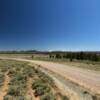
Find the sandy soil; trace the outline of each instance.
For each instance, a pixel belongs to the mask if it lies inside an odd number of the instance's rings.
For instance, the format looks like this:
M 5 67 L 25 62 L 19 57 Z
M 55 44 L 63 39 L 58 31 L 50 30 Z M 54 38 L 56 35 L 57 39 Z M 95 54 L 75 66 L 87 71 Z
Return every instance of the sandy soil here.
M 69 99 L 70 100 L 95 100 L 93 99 L 92 99 L 92 95 L 87 92 L 86 94 L 83 92 L 87 90 L 85 89 L 84 89 L 76 84 L 72 82 L 69 80 L 65 80 L 65 78 L 60 76 L 60 75 L 57 74 L 49 70 L 46 70 L 48 69 L 41 67 L 43 68 L 39 67 L 41 70 L 42 71 L 51 77 L 54 81 L 57 87 L 63 95 L 67 96 Z
M 58 74 L 64 77 L 65 77 L 65 79 L 71 80 L 73 82 L 91 91 L 91 93 L 97 94 L 100 95 L 100 73 L 95 71 L 88 70 L 80 68 L 73 67 L 71 66 L 72 67 L 62 64 L 55 63 L 43 61 L 29 60 L 24 59 L 12 58 L 1 58 L 4 59 L 8 59 L 12 60 L 25 61 L 36 64 L 40 65 L 45 68 L 49 69 L 49 70 Z
M 10 81 L 10 79 L 8 75 L 7 76 L 8 72 L 6 72 L 5 75 L 5 79 L 4 84 L 0 90 L 0 100 L 3 100 L 3 98 L 6 94 L 9 86 L 8 85 Z
M 27 95 L 29 98 L 27 99 L 34 100 L 39 100 L 39 97 L 36 98 L 33 93 L 35 92 L 32 90 L 32 81 L 33 83 L 32 78 L 29 78 L 27 84 L 27 88 L 28 92 L 27 90 Z

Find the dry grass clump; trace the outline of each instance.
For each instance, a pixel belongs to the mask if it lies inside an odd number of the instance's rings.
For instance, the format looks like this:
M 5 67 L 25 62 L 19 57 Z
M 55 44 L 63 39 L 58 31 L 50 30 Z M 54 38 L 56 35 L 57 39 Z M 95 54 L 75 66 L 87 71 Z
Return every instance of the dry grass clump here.
M 54 90 L 56 85 L 55 84 L 52 78 L 43 72 L 38 68 L 34 66 L 31 66 L 26 63 L 22 62 L 10 61 L 4 61 L 0 62 L 0 87 L 3 86 L 5 79 L 5 73 L 7 73 L 7 76 L 10 77 L 10 81 L 7 86 L 8 86 L 6 93 L 6 95 L 5 95 L 3 100 L 27 100 L 27 96 L 30 96 L 32 99 L 32 95 L 27 94 L 29 93 L 28 91 L 32 90 L 31 93 L 32 94 L 33 94 L 35 98 L 39 97 L 39 100 L 57 100 L 56 95 L 53 91 Z M 64 96 L 62 96 L 61 100 L 69 100 Z M 31 81 L 33 82 L 29 83 L 29 79 L 33 80 Z M 31 90 L 28 90 L 29 88 L 28 84 L 29 85 L 30 85 Z

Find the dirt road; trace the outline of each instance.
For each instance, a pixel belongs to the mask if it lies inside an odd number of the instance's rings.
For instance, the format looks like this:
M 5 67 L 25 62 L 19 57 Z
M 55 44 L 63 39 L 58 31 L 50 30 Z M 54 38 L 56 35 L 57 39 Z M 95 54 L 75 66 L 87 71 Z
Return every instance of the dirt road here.
M 49 69 L 51 71 L 56 73 L 60 75 L 66 79 L 70 80 L 75 83 L 89 90 L 90 92 L 91 90 L 91 93 L 100 95 L 100 73 L 95 71 L 88 70 L 80 68 L 76 68 L 76 67 L 69 66 L 62 64 L 55 63 L 51 62 L 42 61 L 30 60 L 23 59 L 13 58 L 1 58 L 4 59 L 8 59 L 12 60 L 25 61 L 36 64 L 40 65 L 45 68 Z

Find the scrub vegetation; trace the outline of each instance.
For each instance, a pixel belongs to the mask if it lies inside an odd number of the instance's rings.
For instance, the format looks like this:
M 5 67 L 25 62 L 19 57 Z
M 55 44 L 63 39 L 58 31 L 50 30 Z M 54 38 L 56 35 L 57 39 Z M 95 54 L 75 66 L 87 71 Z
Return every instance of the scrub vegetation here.
M 34 66 L 30 66 L 28 63 L 15 61 L 1 60 L 0 61 L 0 100 L 69 100 L 69 98 L 65 96 L 61 93 L 59 89 L 58 90 L 52 78 L 41 71 L 38 67 Z M 57 95 L 58 94 L 60 95 Z

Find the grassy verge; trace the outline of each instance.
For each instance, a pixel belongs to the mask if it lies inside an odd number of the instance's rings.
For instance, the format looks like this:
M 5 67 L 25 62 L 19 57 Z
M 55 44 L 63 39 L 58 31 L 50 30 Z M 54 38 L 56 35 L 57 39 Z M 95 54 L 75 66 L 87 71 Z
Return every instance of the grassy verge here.
M 76 60 L 71 61 L 73 62 L 69 61 L 69 59 L 53 59 L 47 58 L 43 58 L 39 57 L 41 58 L 37 57 L 39 58 L 33 58 L 33 60 L 47 61 L 54 62 L 62 64 L 64 64 L 76 67 L 83 68 L 91 70 L 100 71 L 100 62 L 84 61 Z
M 42 55 L 36 54 L 36 55 L 32 57 L 32 54 L 0 54 L 1 57 L 12 57 L 13 58 L 14 57 L 28 59 L 33 60 L 31 59 L 35 60 L 48 61 L 55 62 L 68 65 L 76 67 L 88 69 L 98 71 L 100 71 L 100 62 L 87 61 L 83 60 L 74 60 L 74 58 L 72 62 L 68 59 L 59 59 L 49 58 L 49 56 Z

